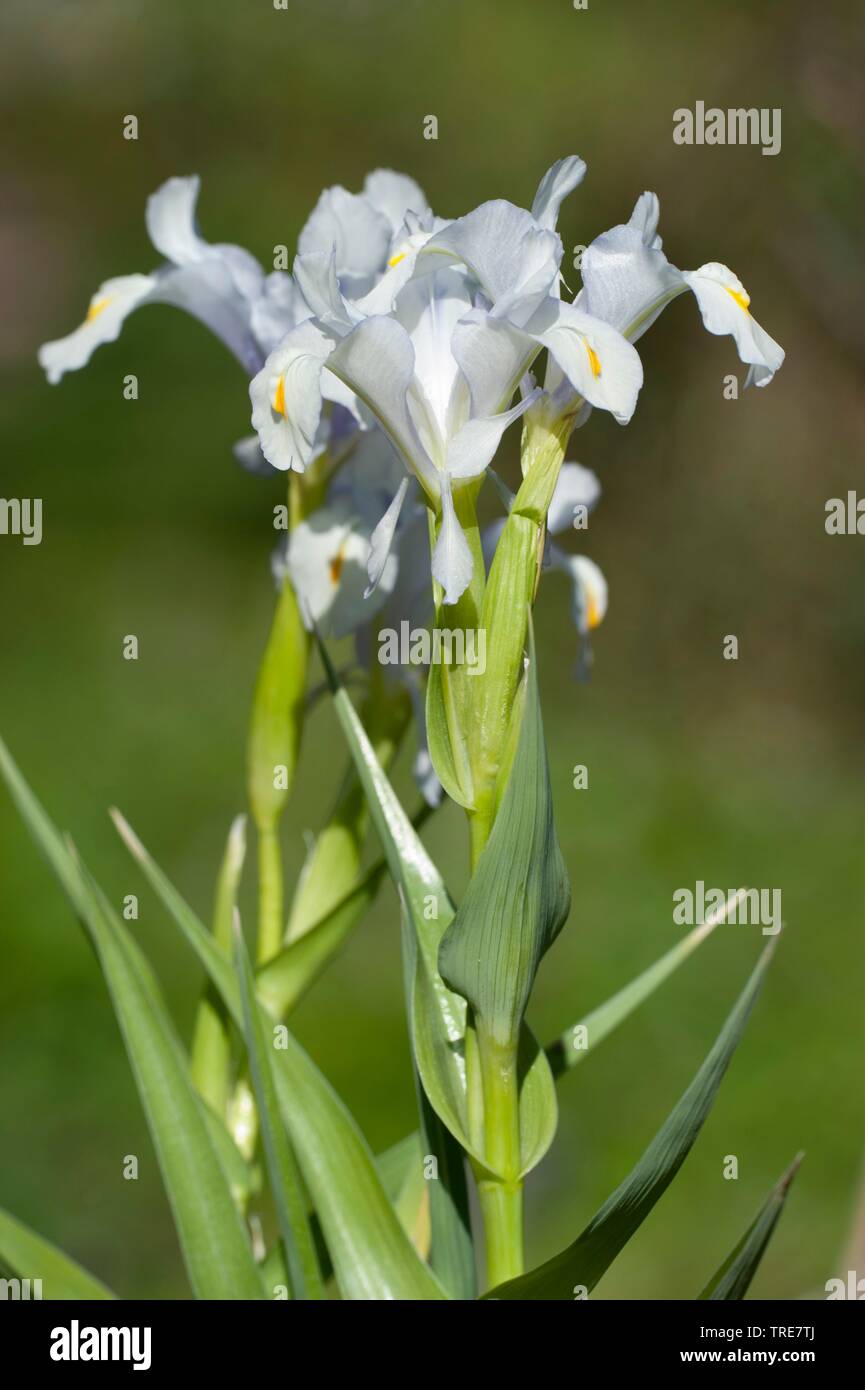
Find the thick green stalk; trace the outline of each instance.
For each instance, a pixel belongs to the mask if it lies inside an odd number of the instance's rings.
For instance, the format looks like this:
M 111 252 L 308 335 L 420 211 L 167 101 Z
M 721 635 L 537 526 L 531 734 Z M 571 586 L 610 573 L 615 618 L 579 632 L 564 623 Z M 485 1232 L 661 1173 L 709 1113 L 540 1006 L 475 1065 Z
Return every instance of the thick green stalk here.
M 523 1186 L 521 1181 L 514 1184 L 482 1179 L 477 1183 L 479 1202 L 484 1225 L 487 1284 L 490 1289 L 524 1272 L 523 1205 Z
M 477 1173 L 478 1192 L 484 1223 L 488 1280 L 490 1288 L 523 1272 L 523 1185 L 520 1173 L 519 1095 L 516 1050 L 500 1046 L 481 1029 L 476 1032 L 477 1050 L 483 1098 L 484 1155 L 491 1171 Z
M 445 787 L 462 804 L 470 808 L 474 799 L 470 746 L 472 736 L 471 713 L 472 687 L 481 677 L 470 669 L 467 661 L 462 664 L 443 662 L 431 668 L 427 696 L 427 729 L 433 761 Z M 477 656 L 480 652 L 483 601 L 485 586 L 485 567 L 475 506 L 482 479 L 455 489 L 453 496 L 455 512 L 472 555 L 473 566 L 470 584 L 454 605 L 444 605 L 442 587 L 434 580 L 435 629 L 462 636 L 467 656 L 470 641 Z M 431 552 L 434 547 L 441 518 L 429 514 Z
M 282 942 L 283 904 L 284 895 L 282 853 L 277 830 L 274 825 L 264 824 L 259 827 L 258 846 L 259 893 L 259 927 L 257 941 L 257 959 L 259 964 L 264 963 L 278 952 Z

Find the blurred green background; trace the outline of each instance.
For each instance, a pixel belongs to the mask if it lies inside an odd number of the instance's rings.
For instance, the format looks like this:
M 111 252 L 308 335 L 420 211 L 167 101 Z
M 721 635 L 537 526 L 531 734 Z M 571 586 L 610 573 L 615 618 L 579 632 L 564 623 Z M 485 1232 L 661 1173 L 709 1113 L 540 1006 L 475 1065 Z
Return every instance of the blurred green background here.
M 597 470 L 605 488 L 585 545 L 610 580 L 611 602 L 589 686 L 573 684 L 574 641 L 563 580 L 550 575 L 538 601 L 542 689 L 559 830 L 575 889 L 572 919 L 541 971 L 530 1020 L 547 1037 L 610 994 L 679 938 L 670 916 L 673 889 L 695 883 L 781 887 L 787 930 L 766 990 L 701 1139 L 677 1181 L 600 1286 L 598 1297 L 692 1298 L 741 1232 L 776 1176 L 801 1146 L 808 1155 L 753 1294 L 789 1298 L 821 1287 L 838 1268 L 865 1146 L 862 723 L 865 694 L 865 541 L 824 534 L 824 501 L 858 486 L 865 441 L 863 294 L 863 14 L 858 4 L 591 2 L 581 13 L 567 0 L 333 0 L 200 4 L 7 0 L 0 21 L 2 144 L 2 495 L 44 498 L 43 545 L 0 536 L 4 628 L 0 729 L 55 818 L 70 830 L 114 899 L 141 894 L 139 934 L 189 1035 L 199 972 L 115 839 L 105 808 L 119 804 L 172 878 L 204 912 L 229 819 L 243 806 L 244 743 L 252 681 L 272 613 L 270 513 L 281 487 L 242 474 L 229 448 L 248 428 L 247 386 L 237 366 L 197 323 L 168 307 L 142 310 L 84 371 L 48 388 L 34 361 L 39 343 L 72 330 L 101 279 L 156 264 L 142 224 L 145 197 L 171 174 L 201 173 L 204 235 L 246 245 L 269 265 L 275 243 L 291 245 L 324 184 L 357 187 L 378 164 L 412 172 L 442 216 L 500 195 L 527 206 L 543 170 L 565 152 L 582 154 L 590 174 L 565 207 L 560 230 L 569 249 L 626 217 L 644 187 L 659 192 L 666 252 L 682 268 L 720 258 L 744 279 L 756 318 L 788 349 L 787 363 L 770 389 L 723 400 L 724 373 L 741 370 L 730 341 L 708 337 L 690 295 L 676 301 L 640 344 L 647 384 L 627 430 L 597 412 L 568 455 Z M 187 1289 L 145 1127 L 96 963 L 4 794 L 0 795 L 0 1202 L 68 1249 L 125 1296 L 184 1296 Z M 757 928 L 724 926 L 662 992 L 560 1087 L 560 1137 L 529 1185 L 530 1260 L 545 1258 L 575 1233 L 632 1165 L 702 1059 L 762 944 Z M 413 1123 L 414 1096 L 405 1051 L 395 897 L 389 889 L 295 1018 L 298 1034 L 347 1100 L 376 1149 L 396 1141 Z M 302 862 L 304 832 L 324 816 L 345 762 L 334 718 L 325 703 L 310 721 L 284 844 L 292 875 Z M 783 108 L 783 149 L 675 147 L 671 113 L 700 99 L 709 105 Z M 453 807 L 432 821 L 426 839 L 457 892 L 465 882 L 465 826 Z M 140 661 L 120 659 L 125 633 L 140 636 Z M 589 765 L 589 791 L 571 790 L 573 764 Z M 739 635 L 739 662 L 721 660 L 724 634 Z M 142 1158 L 138 1183 L 121 1178 L 127 1153 Z M 139 375 L 140 400 L 122 400 L 122 377 Z M 120 138 L 125 113 L 139 116 L 138 142 Z M 739 1181 L 722 1181 L 724 1155 L 739 1156 Z M 439 116 L 439 141 L 422 139 L 424 115 Z

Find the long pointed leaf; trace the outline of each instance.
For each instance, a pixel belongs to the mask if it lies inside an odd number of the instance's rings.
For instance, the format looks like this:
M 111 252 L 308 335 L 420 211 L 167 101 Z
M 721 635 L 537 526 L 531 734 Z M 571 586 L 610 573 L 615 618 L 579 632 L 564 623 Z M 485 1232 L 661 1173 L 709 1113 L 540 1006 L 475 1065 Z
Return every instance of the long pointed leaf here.
M 321 1299 L 323 1289 L 314 1242 L 307 1218 L 305 1201 L 295 1159 L 281 1121 L 262 1015 L 256 999 L 254 978 L 242 936 L 238 927 L 235 950 L 237 970 L 239 975 L 245 1035 L 268 1169 L 286 1260 L 292 1297 L 299 1300 Z
M 6 1266 L 20 1279 L 38 1280 L 41 1284 L 41 1297 L 45 1300 L 110 1300 L 116 1297 L 109 1289 L 56 1246 L 39 1236 L 9 1213 L 0 1208 L 0 1263 Z
M 564 1031 L 545 1049 L 555 1079 L 577 1065 L 651 995 L 696 949 L 727 916 L 746 893 L 744 887 L 729 898 L 722 908 L 713 913 L 652 965 L 577 1023 Z M 584 1031 L 587 1045 L 581 1046 Z
M 424 1166 L 431 1160 L 435 1167 L 428 1184 L 431 1237 L 430 1265 L 452 1298 L 463 1300 L 475 1299 L 477 1292 L 476 1267 L 468 1197 L 465 1152 L 430 1104 L 419 1075 L 413 1043 L 413 1030 L 410 1029 Z M 411 1015 L 417 945 L 413 928 L 410 924 L 403 894 L 400 889 L 404 945 L 403 960 L 407 1008 Z
M 182 1050 L 167 1016 L 160 1007 L 148 975 L 140 968 L 138 947 L 119 921 L 104 909 L 102 896 L 95 890 L 84 867 L 72 856 L 23 779 L 4 744 L 0 740 L 0 768 L 25 822 L 62 882 L 91 939 L 105 975 L 154 1144 L 192 1287 L 197 1297 L 219 1299 L 259 1299 L 263 1293 L 249 1243 L 189 1077 Z
M 443 934 L 456 913 L 441 876 L 412 825 L 379 762 L 347 693 L 340 685 L 323 643 L 318 645 L 331 686 L 335 708 L 365 792 L 392 878 L 402 892 L 416 944 L 412 965 L 414 975 L 409 1020 L 415 1058 L 422 1084 L 433 1108 L 464 1149 L 483 1165 L 485 1157 L 471 1143 L 467 1116 L 465 1055 L 466 1003 L 460 995 L 447 988 L 438 971 L 438 951 Z M 520 1140 L 522 1172 L 529 1172 L 545 1153 L 555 1133 L 556 1115 L 555 1087 L 546 1057 L 527 1028 L 521 1040 Z
M 421 1260 L 401 1226 L 384 1189 L 369 1148 L 346 1107 L 284 1025 L 279 1025 L 281 1049 L 274 1049 L 274 1079 L 281 1110 L 321 1226 L 344 1299 L 407 1300 L 441 1299 L 445 1294 Z M 172 889 L 175 920 L 213 982 L 239 1029 L 244 1026 L 238 983 L 230 962 L 194 913 Z M 131 836 L 139 857 L 146 852 L 126 826 L 124 836 Z M 275 1022 L 262 1006 L 265 1023 L 272 1028 Z
M 754 1221 L 731 1253 L 720 1267 L 699 1296 L 699 1300 L 714 1301 L 743 1299 L 751 1283 L 783 1209 L 791 1185 L 804 1156 L 800 1152 L 778 1181 Z
M 495 822 L 454 920 L 444 933 L 439 950 L 439 971 L 448 984 L 471 1004 L 477 1025 L 498 1047 L 516 1052 L 520 1029 L 541 958 L 564 925 L 570 906 L 570 886 L 553 825 L 552 801 L 537 682 L 537 661 L 530 623 L 530 652 L 522 720 L 514 760 Z
M 216 992 L 208 982 L 205 986 L 197 1011 L 190 1057 L 190 1066 L 193 1082 L 200 1094 L 218 1116 L 225 1116 L 230 1093 L 231 1033 L 230 1022 Z M 229 949 L 231 925 L 245 858 L 245 816 L 238 816 L 232 823 L 218 877 L 213 919 L 213 935 L 225 951 Z
M 496 1299 L 533 1300 L 572 1300 L 576 1286 L 591 1291 L 669 1186 L 688 1154 L 710 1110 L 733 1053 L 741 1037 L 761 985 L 778 938 L 766 947 L 746 986 L 699 1071 L 630 1174 L 611 1195 L 574 1243 L 532 1272 L 494 1288 L 484 1297 Z
M 272 1013 L 286 1018 L 332 959 L 340 946 L 374 900 L 387 869 L 386 861 L 380 858 L 319 920 L 285 944 L 278 954 L 262 965 L 257 972 L 257 991 Z M 413 819 L 413 825 L 420 826 L 432 813 L 433 807 L 424 805 Z

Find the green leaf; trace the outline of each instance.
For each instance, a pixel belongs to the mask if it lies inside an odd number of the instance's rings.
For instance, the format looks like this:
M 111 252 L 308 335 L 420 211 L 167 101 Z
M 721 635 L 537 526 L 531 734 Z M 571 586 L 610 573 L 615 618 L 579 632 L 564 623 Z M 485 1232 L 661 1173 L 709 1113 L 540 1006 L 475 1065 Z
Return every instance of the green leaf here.
M 743 1299 L 751 1283 L 783 1209 L 788 1192 L 805 1154 L 799 1153 L 778 1181 L 754 1221 L 731 1253 L 720 1267 L 699 1296 L 699 1300 L 715 1301 Z
M 746 986 L 701 1068 L 630 1174 L 612 1194 L 574 1243 L 535 1270 L 492 1289 L 485 1297 L 499 1299 L 556 1301 L 573 1300 L 575 1287 L 591 1291 L 655 1205 L 684 1162 L 710 1110 L 733 1053 L 740 1040 L 776 944 L 777 937 L 765 949 Z
M 420 1169 L 422 1161 L 422 1149 L 419 1131 L 414 1131 L 376 1156 L 376 1166 L 385 1189 L 390 1199 L 395 1202 L 399 1195 L 406 1187 L 409 1176 L 414 1169 Z
M 429 1263 L 452 1299 L 473 1300 L 477 1294 L 476 1268 L 463 1148 L 433 1108 L 424 1089 L 413 1050 L 413 1057 L 424 1168 L 429 1161 L 435 1164 L 435 1170 L 428 1185 L 431 1248 Z M 404 945 L 403 958 L 407 1010 L 411 1016 L 417 945 L 414 930 L 409 921 L 403 894 L 400 889 Z
M 214 988 L 207 983 L 197 1010 L 191 1050 L 190 1070 L 195 1087 L 217 1115 L 226 1116 L 230 1092 L 231 1060 L 231 1026 L 226 1012 Z M 245 816 L 238 816 L 232 824 L 218 878 L 214 910 L 213 935 L 224 950 L 229 950 L 231 927 L 245 856 Z
M 530 629 L 530 652 L 523 718 L 513 766 L 491 834 L 483 850 L 456 916 L 444 933 L 437 962 L 442 979 L 472 1005 L 479 1033 L 487 1036 L 498 1048 L 514 1050 L 540 961 L 569 915 L 570 895 L 568 877 L 555 834 L 549 776 L 537 684 L 537 661 Z
M 69 851 L 25 783 L 4 744 L 0 740 L 0 768 L 21 814 L 67 891 L 97 953 L 111 995 L 154 1144 L 193 1291 L 198 1298 L 229 1299 L 257 1299 L 264 1296 L 249 1243 L 190 1079 L 183 1051 L 152 984 L 152 977 L 136 944 L 113 913 L 106 910 L 103 897 L 79 862 Z
M 375 899 L 385 866 L 380 863 L 372 868 L 319 922 L 291 941 L 259 968 L 257 976 L 258 991 L 272 1013 L 280 1018 L 288 1016 L 333 958 L 341 945 Z
M 371 1152 L 347 1109 L 284 1025 L 279 1025 L 281 1048 L 274 1050 L 274 1078 L 281 1111 L 318 1217 L 344 1299 L 441 1299 L 446 1295 L 423 1264 L 401 1226 L 381 1182 Z M 244 1028 L 239 988 L 231 964 L 192 911 L 172 890 L 169 898 L 178 909 L 173 916 L 218 990 L 239 1029 Z M 274 1020 L 264 1011 L 265 1026 L 274 1026 Z M 147 853 L 138 845 L 138 858 Z
M 139 865 L 151 886 L 170 915 L 199 955 L 223 1002 L 238 1025 L 242 1028 L 242 1016 L 237 983 L 229 956 L 207 930 L 197 915 L 155 862 L 121 812 L 113 808 L 110 814 L 117 830 L 126 846 Z
M 465 741 L 457 726 L 457 717 L 453 709 L 455 704 L 454 695 L 447 667 L 440 663 L 435 663 L 430 666 L 426 692 L 425 715 L 427 744 L 434 769 L 448 797 L 457 804 L 467 808 L 471 806 L 474 794 Z M 451 726 L 455 730 L 452 737 Z
M 347 1108 L 284 1025 L 280 1025 L 280 1048 L 275 1076 L 281 1111 L 302 1167 L 306 1184 L 318 1215 L 343 1298 L 350 1300 L 440 1300 L 447 1296 L 416 1253 L 384 1192 L 371 1152 Z
M 307 1219 L 305 1199 L 294 1156 L 281 1121 L 262 1014 L 255 995 L 255 981 L 238 924 L 235 949 L 237 971 L 239 976 L 245 1035 L 268 1169 L 286 1261 L 292 1298 L 300 1300 L 320 1299 L 324 1294 L 312 1233 Z
M 347 693 L 341 688 L 323 644 L 318 645 L 333 693 L 334 705 L 358 771 L 392 876 L 401 892 L 413 933 L 403 935 L 404 946 L 412 952 L 410 966 L 413 977 L 409 1022 L 415 1060 L 425 1092 L 438 1115 L 464 1149 L 483 1165 L 487 1162 L 480 1147 L 473 1143 L 469 1133 L 465 1059 L 466 1001 L 447 987 L 438 972 L 438 952 L 442 936 L 455 912 L 441 876 L 409 820 L 379 762 Z M 526 1028 L 520 1043 L 520 1159 L 522 1172 L 527 1172 L 540 1160 L 552 1141 L 556 1124 L 555 1088 L 545 1054 Z
M 697 926 L 681 941 L 645 971 L 574 1025 L 564 1031 L 545 1050 L 556 1080 L 579 1063 L 606 1037 L 612 1032 L 680 966 L 727 916 L 747 891 L 743 888 L 729 898 L 722 909 L 710 915 L 704 923 Z M 585 1030 L 586 1045 L 582 1046 L 582 1030 Z
M 423 1151 L 419 1132 L 414 1132 L 375 1158 L 376 1167 L 385 1189 L 403 1228 L 422 1257 L 428 1256 L 430 1242 L 428 1188 L 423 1169 Z
M 57 1247 L 39 1236 L 5 1210 L 0 1209 L 0 1262 L 13 1272 L 18 1279 L 41 1280 L 41 1297 L 45 1300 L 61 1301 L 72 1300 L 111 1300 L 116 1297 L 108 1288 Z
M 330 962 L 347 936 L 373 902 L 387 869 L 386 860 L 380 859 L 315 924 L 306 928 L 303 934 L 289 941 L 277 955 L 260 967 L 257 973 L 257 988 L 259 995 L 275 1016 L 284 1017 L 288 1015 Z M 424 805 L 412 822 L 419 827 L 432 813 L 433 808 Z
M 332 810 L 308 854 L 295 889 L 285 937 L 286 943 L 295 941 L 326 918 L 357 883 L 369 818 L 365 800 L 353 766 L 350 762 Z M 387 767 L 397 754 L 410 722 L 412 706 L 408 691 L 403 686 L 377 679 L 371 681 L 363 702 L 364 722 L 382 765 Z

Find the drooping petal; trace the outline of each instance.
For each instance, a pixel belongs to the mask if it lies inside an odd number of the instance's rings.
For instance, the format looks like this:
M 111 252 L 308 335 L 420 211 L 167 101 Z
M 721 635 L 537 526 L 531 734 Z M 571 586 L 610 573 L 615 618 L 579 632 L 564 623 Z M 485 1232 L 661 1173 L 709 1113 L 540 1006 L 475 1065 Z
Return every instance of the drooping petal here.
M 254 434 L 237 441 L 233 446 L 232 451 L 235 459 L 245 471 L 256 476 L 274 477 L 274 468 L 267 460 L 262 453 L 258 436 Z
M 549 553 L 550 567 L 568 574 L 572 583 L 572 613 L 575 625 L 581 635 L 588 634 L 598 626 L 606 615 L 608 604 L 608 586 L 605 577 L 597 564 L 585 556 L 568 554 L 555 545 L 551 545 Z
M 102 344 L 115 341 L 118 337 L 125 319 L 135 308 L 153 299 L 156 281 L 154 276 L 135 274 L 111 279 L 103 283 L 92 298 L 84 322 L 66 337 L 44 344 L 39 350 L 38 359 L 51 384 L 57 384 L 65 372 L 79 369 L 87 363 L 94 350 Z
M 490 417 L 475 417 L 469 420 L 449 443 L 446 460 L 446 471 L 456 479 L 466 479 L 478 476 L 484 471 L 494 457 L 506 428 L 526 412 L 542 394 L 539 389 L 535 389 L 510 409 Z
M 336 269 L 342 290 L 353 299 L 369 291 L 377 275 L 385 269 L 391 236 L 391 226 L 386 216 L 375 208 L 365 196 L 352 194 L 339 185 L 323 191 L 299 238 L 298 249 L 301 254 L 335 252 Z
M 583 181 L 586 171 L 586 164 L 579 156 L 568 156 L 554 163 L 543 177 L 538 187 L 531 209 L 532 215 L 540 226 L 551 231 L 555 231 L 561 204 L 566 196 Z
M 348 386 L 370 410 L 409 468 L 430 486 L 436 486 L 436 471 L 423 448 L 409 410 L 407 396 L 414 374 L 414 350 L 408 334 L 401 324 L 388 317 L 377 316 L 362 321 L 336 346 L 328 361 L 329 370 Z
M 291 275 L 283 271 L 274 271 L 263 281 L 260 293 L 252 303 L 250 314 L 250 325 L 265 357 L 274 350 L 287 333 L 310 315 L 310 309 Z
M 566 462 L 561 468 L 548 512 L 547 529 L 549 533 L 555 535 L 569 528 L 573 524 L 575 507 L 583 506 L 591 512 L 600 497 L 601 486 L 596 474 L 591 470 L 577 463 Z
M 387 509 L 406 474 L 405 466 L 390 442 L 379 427 L 374 422 L 369 429 L 355 433 L 350 454 L 346 462 L 337 472 L 330 486 L 329 497 L 350 496 L 356 511 L 370 527 L 374 527 Z
M 302 472 L 312 458 L 321 412 L 321 380 L 325 362 L 333 347 L 333 341 L 311 319 L 292 330 L 268 358 L 250 384 L 250 397 L 252 404 L 252 425 L 258 434 L 263 454 L 276 469 Z
M 550 566 L 566 574 L 571 582 L 571 615 L 580 640 L 577 667 L 577 675 L 581 678 L 587 677 L 591 662 L 590 635 L 603 619 L 608 608 L 608 588 L 606 580 L 600 568 L 586 556 L 567 554 L 557 546 L 550 544 L 548 553 Z
M 251 303 L 238 289 L 230 267 L 221 256 L 213 255 L 181 266 L 167 265 L 155 273 L 152 300 L 182 308 L 207 326 L 235 356 L 248 374 L 252 375 L 262 367 L 263 354 L 251 327 Z
M 748 380 L 759 386 L 766 386 L 784 362 L 785 352 L 752 317 L 749 310 L 750 299 L 741 282 L 729 268 L 719 263 L 707 263 L 694 272 L 684 272 L 683 279 L 696 295 L 705 328 L 715 335 L 730 335 L 734 338 L 740 359 L 751 366 Z
M 398 568 L 397 558 L 392 554 L 384 565 L 377 592 L 371 599 L 365 595 L 370 544 L 369 533 L 353 512 L 349 500 L 342 498 L 319 509 L 294 529 L 289 537 L 286 558 L 288 574 L 301 602 L 301 609 L 328 635 L 339 639 L 370 620 L 381 607 L 394 586 Z
M 440 482 L 442 513 L 439 534 L 434 548 L 432 560 L 432 574 L 443 589 L 443 602 L 448 605 L 456 603 L 471 582 L 473 563 L 471 552 L 467 540 L 456 515 L 452 496 L 451 481 L 449 473 L 442 473 Z
M 534 339 L 507 319 L 494 316 L 482 310 L 473 310 L 460 321 L 453 332 L 452 351 L 469 388 L 472 413 L 479 416 L 492 416 L 507 406 L 536 354 L 540 349 Z
M 619 423 L 626 423 L 632 416 L 643 378 L 642 364 L 634 347 L 614 328 L 607 323 L 584 312 L 575 305 L 548 298 L 527 329 L 547 348 L 579 395 L 592 405 L 610 411 Z
M 374 209 L 385 216 L 389 222 L 392 234 L 402 226 L 409 211 L 419 217 L 425 217 L 430 211 L 426 198 L 418 184 L 409 176 L 384 168 L 374 170 L 365 177 L 363 193 Z
M 373 531 L 371 535 L 368 563 L 368 583 L 363 597 L 368 598 L 378 586 L 389 558 L 402 508 L 411 479 L 406 475 L 400 483 L 395 496 Z

